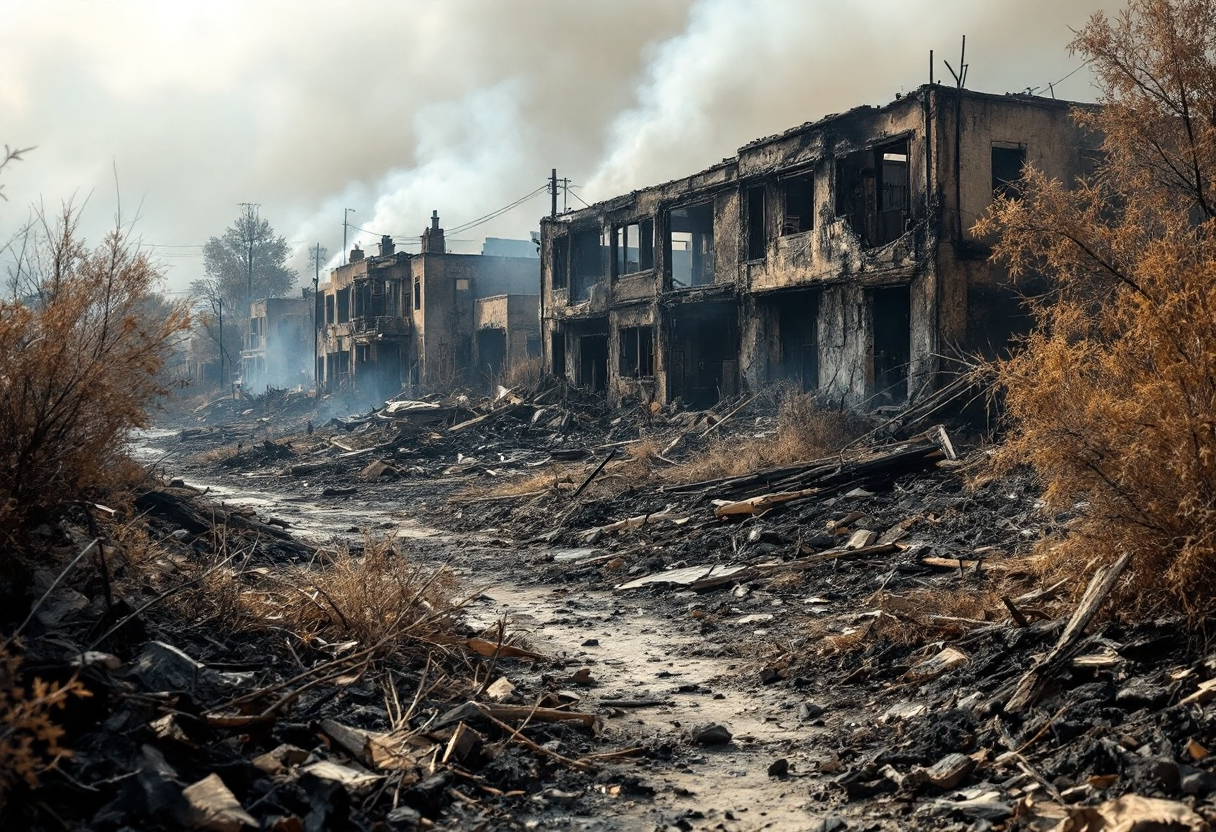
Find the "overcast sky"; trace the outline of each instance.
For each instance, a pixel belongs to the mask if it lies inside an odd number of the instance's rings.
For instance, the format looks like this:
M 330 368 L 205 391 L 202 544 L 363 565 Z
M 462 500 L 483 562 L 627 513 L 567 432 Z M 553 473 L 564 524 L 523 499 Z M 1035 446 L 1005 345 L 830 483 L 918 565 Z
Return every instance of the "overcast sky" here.
M 485 216 L 543 187 L 552 167 L 573 183 L 572 207 L 701 170 L 750 140 L 862 104 L 882 104 L 928 81 L 928 53 L 935 49 L 937 78 L 949 78 L 943 59 L 957 67 L 960 39 L 967 35 L 968 88 L 996 93 L 1053 88 L 1060 99 L 1093 100 L 1090 73 L 1065 46 L 1095 8 L 1119 9 L 1113 0 L 393 0 L 0 0 L 0 144 L 37 148 L 0 175 L 8 201 L 0 203 L 0 241 L 7 240 L 37 202 L 54 207 L 67 198 L 89 199 L 84 229 L 94 240 L 113 219 L 119 191 L 125 216 L 139 212 L 138 233 L 162 257 L 173 290 L 202 275 L 201 244 L 235 220 L 241 202 L 253 203 L 295 250 L 293 265 L 306 272 L 306 249 L 318 242 L 340 256 L 344 208 L 367 249 L 380 234 L 393 234 L 411 251 L 434 209 L 448 230 Z M 547 194 L 541 193 L 488 223 L 450 235 L 450 250 L 478 252 L 485 236 L 526 238 L 549 208 Z

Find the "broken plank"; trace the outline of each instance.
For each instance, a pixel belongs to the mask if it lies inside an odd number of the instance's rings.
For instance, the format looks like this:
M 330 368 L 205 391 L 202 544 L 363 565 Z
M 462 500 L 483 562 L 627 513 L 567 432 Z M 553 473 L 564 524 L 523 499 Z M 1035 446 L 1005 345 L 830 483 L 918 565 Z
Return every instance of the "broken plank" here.
M 1095 572 L 1082 598 L 1056 644 L 1049 653 L 1027 671 L 1022 677 L 1005 707 L 1007 713 L 1017 713 L 1032 705 L 1042 693 L 1052 673 L 1068 656 L 1077 645 L 1085 628 L 1093 619 L 1113 589 L 1131 559 L 1131 553 L 1125 553 L 1109 566 L 1099 567 Z

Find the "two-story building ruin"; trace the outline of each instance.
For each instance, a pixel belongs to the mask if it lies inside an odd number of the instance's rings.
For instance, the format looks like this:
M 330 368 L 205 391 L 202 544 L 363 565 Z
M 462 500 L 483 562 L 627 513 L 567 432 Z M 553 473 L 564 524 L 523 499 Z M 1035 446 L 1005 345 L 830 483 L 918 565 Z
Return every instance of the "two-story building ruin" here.
M 311 384 L 310 371 L 314 346 L 313 331 L 313 302 L 308 296 L 293 298 L 268 298 L 255 301 L 251 304 L 249 326 L 241 356 L 243 389 L 247 392 L 258 394 L 269 388 L 289 389 Z
M 1069 102 L 1019 95 L 990 95 L 929 84 L 880 108 L 865 106 L 744 145 L 735 156 L 692 176 L 642 189 L 546 220 L 541 225 L 543 347 L 548 371 L 609 396 L 703 406 L 738 392 L 785 379 L 851 408 L 898 404 L 942 383 L 945 355 L 994 353 L 1027 323 L 1006 271 L 988 261 L 990 241 L 976 238 L 969 229 L 1001 189 L 1014 189 L 1026 162 L 1065 182 L 1089 171 L 1099 141 L 1073 124 Z
M 350 262 L 332 271 L 328 281 L 320 287 L 316 298 L 319 329 L 316 373 L 323 389 L 355 388 L 368 397 L 383 399 L 406 390 L 414 393 L 468 386 L 489 390 L 514 366 L 539 354 L 538 258 L 448 253 L 437 213 L 423 235 L 419 254 L 398 252 L 391 237 L 382 237 L 377 256 L 367 256 L 357 247 L 350 252 Z

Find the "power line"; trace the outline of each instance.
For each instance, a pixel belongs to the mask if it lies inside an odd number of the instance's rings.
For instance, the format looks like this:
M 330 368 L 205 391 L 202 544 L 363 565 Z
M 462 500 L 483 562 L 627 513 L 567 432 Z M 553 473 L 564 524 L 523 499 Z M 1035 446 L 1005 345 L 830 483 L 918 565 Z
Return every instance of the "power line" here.
M 444 233 L 459 233 L 470 229 L 493 219 L 525 203 L 543 193 L 547 192 L 549 186 L 547 182 L 530 193 L 503 207 L 484 216 L 447 230 Z

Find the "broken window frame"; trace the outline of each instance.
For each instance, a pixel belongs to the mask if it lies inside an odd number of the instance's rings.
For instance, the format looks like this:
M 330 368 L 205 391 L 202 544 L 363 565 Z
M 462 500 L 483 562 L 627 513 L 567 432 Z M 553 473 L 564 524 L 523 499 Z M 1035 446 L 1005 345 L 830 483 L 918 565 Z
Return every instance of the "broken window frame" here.
M 815 179 L 813 169 L 782 176 L 780 180 L 782 203 L 782 220 L 780 232 L 781 236 L 788 236 L 813 230 L 814 224 L 815 190 Z
M 551 245 L 550 274 L 550 289 L 567 289 L 569 285 L 570 263 L 570 234 L 563 233 L 552 238 Z
M 603 233 L 600 227 L 595 225 L 586 225 L 570 229 L 570 296 L 572 301 L 580 301 L 590 298 L 590 288 L 603 279 L 605 270 L 603 240 Z
M 767 250 L 769 237 L 767 223 L 765 184 L 759 184 L 747 188 L 746 193 L 747 227 L 747 258 L 749 262 L 763 261 L 767 256 Z
M 633 327 L 622 327 L 618 332 L 619 357 L 618 368 L 620 377 L 625 378 L 641 379 L 654 377 L 654 327 L 649 325 Z
M 349 287 L 336 290 L 336 322 L 340 324 L 350 322 L 351 304 L 350 300 L 351 291 Z
M 714 199 L 674 206 L 667 210 L 665 243 L 667 256 L 667 278 L 671 287 L 681 289 L 712 285 L 715 281 L 715 222 Z M 676 234 L 687 235 L 687 239 L 677 241 L 686 244 L 689 257 L 688 283 L 678 279 L 675 266 Z
M 654 269 L 654 221 L 647 216 L 629 222 L 613 225 L 611 238 L 612 274 L 613 278 L 650 271 Z M 637 253 L 637 260 L 629 259 L 632 247 Z M 636 242 L 636 247 L 632 246 Z
M 1023 169 L 1027 160 L 1027 146 L 1023 143 L 992 141 L 990 153 L 990 163 L 992 194 L 993 199 L 1003 196 L 1008 199 L 1018 200 L 1022 197 L 1021 181 Z M 1015 168 L 1016 175 L 1010 176 Z

